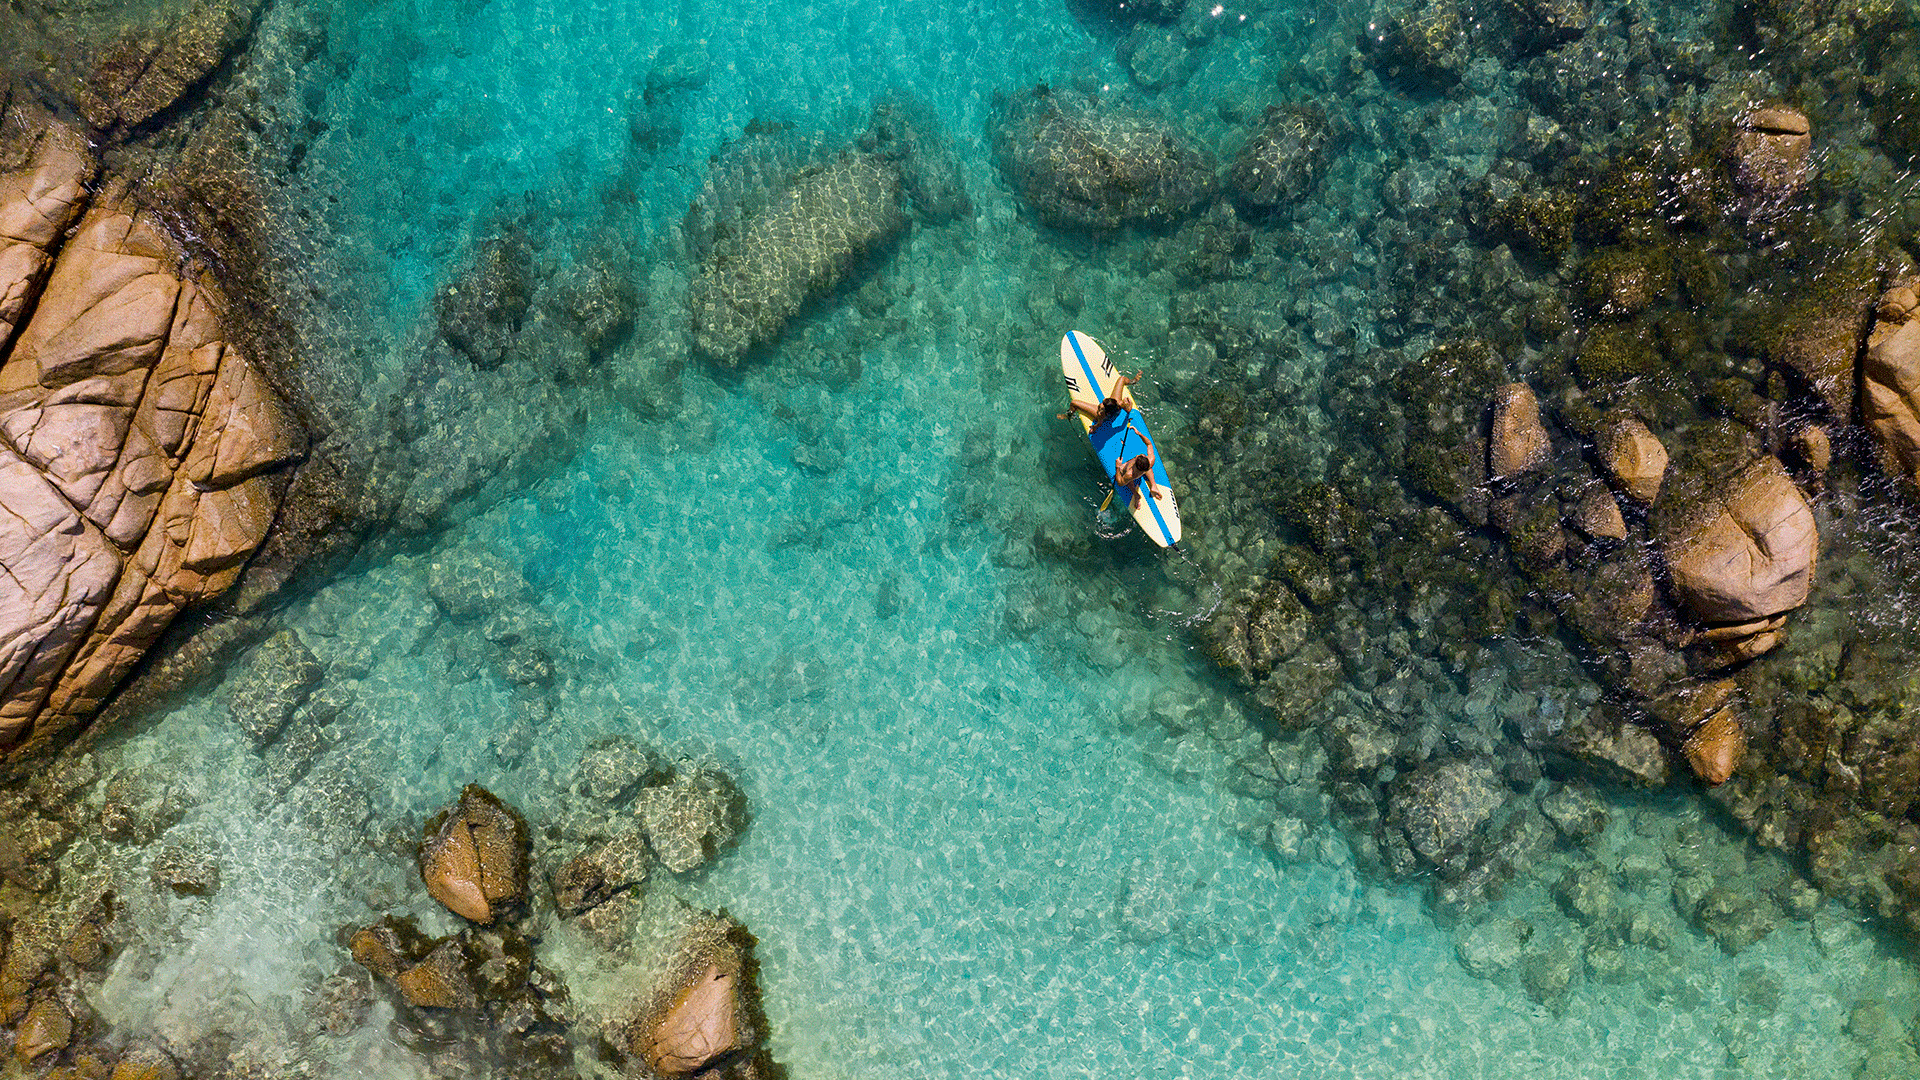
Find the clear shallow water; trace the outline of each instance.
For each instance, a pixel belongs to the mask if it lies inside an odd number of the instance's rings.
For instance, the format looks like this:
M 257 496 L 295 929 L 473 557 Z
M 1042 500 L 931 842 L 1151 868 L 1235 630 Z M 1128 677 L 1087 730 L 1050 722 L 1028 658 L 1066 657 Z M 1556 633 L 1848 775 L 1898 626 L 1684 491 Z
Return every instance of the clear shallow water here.
M 339 965 L 334 931 L 395 909 L 446 922 L 421 893 L 399 842 L 466 781 L 480 780 L 542 822 L 581 747 L 610 732 L 725 765 L 747 789 L 755 819 L 741 845 L 681 891 L 697 904 L 727 907 L 757 934 L 775 1054 L 796 1076 L 1846 1076 L 1863 1052 L 1842 1030 L 1860 999 L 1915 1006 L 1913 973 L 1839 911 L 1784 928 L 1735 958 L 1676 921 L 1672 951 L 1635 957 L 1662 978 L 1580 984 L 1557 1015 L 1511 984 L 1469 977 L 1414 888 L 1365 885 L 1331 826 L 1315 819 L 1300 856 L 1280 860 L 1255 841 L 1274 810 L 1230 790 L 1231 759 L 1260 737 L 1184 639 L 1179 617 L 1208 609 L 1212 584 L 1147 552 L 1138 536 L 1093 542 L 1080 579 L 1032 553 L 1032 533 L 1091 537 L 1094 471 L 1073 428 L 1050 420 L 1061 280 L 1077 285 L 1079 329 L 1123 341 L 1166 315 L 1123 255 L 1067 256 L 1032 232 L 989 165 L 982 130 L 991 93 L 1052 79 L 1098 87 L 1125 81 L 1110 42 L 1051 5 L 636 6 L 499 3 L 451 12 L 415 5 L 343 5 L 329 14 L 327 49 L 346 76 L 315 91 L 328 124 L 302 167 L 340 201 L 311 208 L 324 226 L 310 256 L 374 373 L 406 369 L 432 293 L 482 221 L 528 208 L 560 236 L 622 230 L 643 244 L 670 234 L 700 183 L 706 154 L 757 116 L 851 134 L 877 96 L 901 84 L 927 98 L 957 139 L 979 217 L 956 230 L 917 232 L 881 271 L 892 323 L 875 327 L 840 306 L 821 313 L 745 377 L 721 384 L 689 372 L 687 406 L 671 423 L 643 424 L 594 402 L 585 446 L 551 477 L 434 543 L 328 586 L 285 619 L 324 661 L 366 668 L 343 736 L 303 786 L 346 776 L 368 791 L 368 848 L 331 851 L 298 824 L 299 793 L 282 800 L 226 717 L 223 689 L 107 751 L 110 763 L 154 761 L 199 777 L 205 800 L 180 827 L 223 851 L 223 885 L 210 901 L 138 901 L 173 937 L 157 962 L 122 961 L 98 1005 L 117 1025 L 191 1033 L 257 1015 L 261 1056 L 311 1054 L 348 1076 L 417 1076 L 421 1065 L 387 1041 L 380 1015 L 357 1035 L 297 1044 L 284 1036 L 312 983 Z M 530 720 L 426 594 L 428 562 L 476 547 L 520 567 L 562 650 L 551 718 Z M 700 42 L 712 65 L 672 150 L 637 159 L 626 127 L 639 84 L 660 53 Z M 1271 85 L 1285 11 L 1266 11 L 1165 105 L 1193 111 L 1199 133 L 1223 134 L 1211 96 Z M 1673 820 L 1703 823 L 1692 844 L 1744 865 L 1744 847 L 1682 798 L 1615 810 L 1608 857 L 1662 852 Z M 1538 888 L 1502 902 L 1554 934 L 1574 931 Z M 841 372 L 849 349 L 862 360 L 857 380 L 819 379 L 824 356 Z M 1671 918 L 1663 881 L 1631 899 Z M 1184 419 L 1163 411 L 1155 429 L 1176 440 Z

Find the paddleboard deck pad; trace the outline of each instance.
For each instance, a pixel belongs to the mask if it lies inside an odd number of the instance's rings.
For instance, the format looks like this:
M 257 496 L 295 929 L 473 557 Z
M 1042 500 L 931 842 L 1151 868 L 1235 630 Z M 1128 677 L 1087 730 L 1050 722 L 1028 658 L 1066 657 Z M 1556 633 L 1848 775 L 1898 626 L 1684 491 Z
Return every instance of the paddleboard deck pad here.
M 1120 376 L 1097 342 L 1078 331 L 1067 331 L 1060 346 L 1063 377 L 1071 399 L 1096 409 L 1107 396 L 1116 391 Z M 1144 477 L 1115 492 L 1115 501 L 1125 501 L 1138 527 L 1159 546 L 1170 547 L 1180 542 L 1181 530 L 1179 513 L 1158 442 L 1153 442 L 1156 460 L 1151 473 L 1161 489 L 1161 498 L 1153 498 Z M 1151 436 L 1143 415 L 1136 409 L 1127 409 L 1110 421 L 1097 425 L 1085 414 L 1075 412 L 1110 483 L 1115 480 L 1116 462 L 1144 453 Z M 1141 498 L 1133 500 L 1136 488 Z

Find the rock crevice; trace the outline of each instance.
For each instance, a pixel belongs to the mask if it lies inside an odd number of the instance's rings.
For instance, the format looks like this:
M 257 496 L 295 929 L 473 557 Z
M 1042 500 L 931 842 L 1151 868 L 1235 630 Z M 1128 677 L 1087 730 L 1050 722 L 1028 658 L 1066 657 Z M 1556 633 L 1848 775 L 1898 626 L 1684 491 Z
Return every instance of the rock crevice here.
M 25 167 L 0 176 L 0 508 L 0 687 L 0 749 L 47 742 L 96 712 L 181 609 L 227 590 L 272 525 L 290 466 L 305 447 L 298 423 L 246 355 L 229 343 L 219 321 L 223 304 L 215 288 L 189 275 L 180 251 L 155 220 L 110 182 L 93 194 L 97 169 L 81 139 L 56 127 L 40 136 Z

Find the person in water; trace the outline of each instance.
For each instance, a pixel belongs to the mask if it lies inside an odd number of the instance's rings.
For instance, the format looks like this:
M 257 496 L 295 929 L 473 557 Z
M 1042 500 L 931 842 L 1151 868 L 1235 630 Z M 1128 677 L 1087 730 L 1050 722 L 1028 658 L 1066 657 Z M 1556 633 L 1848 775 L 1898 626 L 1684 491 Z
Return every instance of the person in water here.
M 1143 478 L 1146 484 L 1131 490 L 1130 504 L 1136 510 L 1141 504 L 1143 490 L 1155 499 L 1161 499 L 1165 490 L 1153 477 L 1152 471 L 1157 461 L 1157 453 L 1151 441 L 1129 422 L 1126 426 L 1128 430 L 1139 436 L 1146 447 L 1146 452 L 1127 459 L 1116 457 L 1114 465 L 1114 474 L 1116 486 L 1124 488 Z
M 1110 422 L 1124 411 L 1136 409 L 1137 404 L 1129 388 L 1140 379 L 1143 372 L 1137 372 L 1132 376 L 1121 374 L 1115 386 L 1113 395 L 1105 398 L 1097 407 L 1078 400 L 1070 400 L 1070 411 L 1056 415 L 1058 419 L 1066 419 L 1078 413 L 1087 416 L 1095 427 Z

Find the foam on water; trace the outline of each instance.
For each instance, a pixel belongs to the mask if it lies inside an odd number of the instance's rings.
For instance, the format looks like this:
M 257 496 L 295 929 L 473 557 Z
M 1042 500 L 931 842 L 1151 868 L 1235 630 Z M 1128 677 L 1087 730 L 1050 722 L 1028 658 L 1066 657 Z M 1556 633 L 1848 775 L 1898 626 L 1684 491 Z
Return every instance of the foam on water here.
M 316 851 L 262 786 L 260 766 L 213 693 L 105 752 L 110 762 L 193 763 L 207 796 L 182 825 L 221 852 L 224 880 L 210 900 L 139 900 L 175 936 L 163 954 L 121 960 L 99 1005 L 115 1025 L 187 1031 L 300 1011 L 303 991 L 339 964 L 334 932 L 394 909 L 447 925 L 413 880 L 403 841 L 465 782 L 482 781 L 540 823 L 581 748 L 610 732 L 725 765 L 748 792 L 754 820 L 741 844 L 681 891 L 697 905 L 728 908 L 757 934 L 775 1055 L 797 1077 L 1099 1077 L 1844 1076 L 1859 1058 L 1841 1028 L 1862 996 L 1915 1004 L 1913 974 L 1838 912 L 1782 929 L 1735 958 L 1680 924 L 1656 978 L 1579 986 L 1558 1015 L 1506 984 L 1469 977 L 1415 888 L 1363 884 L 1331 824 L 1316 820 L 1298 857 L 1280 858 L 1253 842 L 1274 812 L 1227 787 L 1233 756 L 1261 736 L 1162 612 L 1202 610 L 1215 593 L 1147 552 L 1137 535 L 1093 543 L 1109 567 L 1088 580 L 1003 554 L 1006 524 L 1029 502 L 1093 523 L 1094 469 L 1074 428 L 1050 420 L 1055 326 L 1034 326 L 1025 299 L 1052 295 L 1054 262 L 984 163 L 987 97 L 1046 79 L 1120 80 L 1111 47 L 1050 4 L 584 4 L 502 0 L 480 6 L 342 5 L 331 14 L 332 47 L 352 64 L 308 167 L 338 180 L 331 227 L 360 246 L 322 254 L 356 304 L 387 307 L 373 366 L 405 365 L 405 336 L 476 221 L 522 200 L 585 226 L 594 208 L 567 201 L 627 168 L 625 119 L 635 87 L 659 52 L 703 42 L 714 68 L 679 146 L 632 181 L 649 231 L 668 231 L 699 184 L 704 155 L 758 115 L 850 131 L 881 92 L 903 83 L 930 99 L 962 145 L 980 214 L 966 243 L 921 231 L 887 271 L 900 327 L 862 349 L 859 380 L 835 389 L 794 373 L 806 354 L 836 348 L 837 315 L 824 314 L 738 383 L 689 376 L 687 416 L 667 426 L 608 421 L 564 469 L 438 542 L 329 585 L 287 618 L 324 661 L 365 667 L 347 736 L 322 769 L 376 778 L 371 850 Z M 504 554 L 527 574 L 566 651 L 555 711 L 514 765 L 499 747 L 519 720 L 513 693 L 462 655 L 424 590 L 424 564 L 461 545 Z M 1616 810 L 1610 844 L 1657 852 L 1669 822 L 1692 820 L 1705 844 L 1740 851 L 1682 797 Z M 356 1036 L 312 1049 L 352 1076 L 415 1076 L 420 1064 L 388 1041 L 382 1013 Z M 1124 271 L 1088 268 L 1080 328 L 1097 335 L 1142 313 Z M 1192 97 L 1228 80 L 1268 78 L 1265 57 L 1243 56 L 1238 70 L 1202 72 Z M 1514 913 L 1559 919 L 1538 889 L 1511 901 Z M 1182 730 L 1148 718 L 1169 700 L 1199 718 Z M 1760 971 L 1783 1006 L 1745 991 Z

